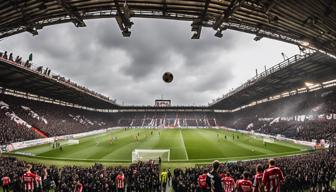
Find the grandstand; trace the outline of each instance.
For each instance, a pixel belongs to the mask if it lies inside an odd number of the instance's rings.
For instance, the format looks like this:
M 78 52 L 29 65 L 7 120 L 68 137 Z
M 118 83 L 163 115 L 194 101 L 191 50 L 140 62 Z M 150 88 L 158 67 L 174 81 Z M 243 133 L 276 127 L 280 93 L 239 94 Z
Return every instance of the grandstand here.
M 202 186 L 198 178 L 207 170 L 211 176 L 206 176 L 206 190 L 212 187 L 212 191 L 223 191 L 222 185 L 214 186 L 217 181 L 210 179 L 218 177 L 220 182 L 230 176 L 237 182 L 243 175 L 247 175 L 246 180 L 258 182 L 256 166 L 260 164 L 263 186 L 273 185 L 265 176 L 269 167 L 274 168 L 269 158 L 274 158 L 276 165 L 281 170 L 277 177 L 282 191 L 336 191 L 336 72 L 335 45 L 336 29 L 336 4 L 332 1 L 321 1 L 307 0 L 299 1 L 253 0 L 213 0 L 195 1 L 151 0 L 103 1 L 99 0 L 77 1 L 42 1 L 38 0 L 20 1 L 0 1 L 0 39 L 8 38 L 19 33 L 28 32 L 35 35 L 46 26 L 71 22 L 77 27 L 85 27 L 87 19 L 115 18 L 124 37 L 131 36 L 132 19 L 138 17 L 187 21 L 191 23 L 192 39 L 200 39 L 203 26 L 213 28 L 216 37 L 222 37 L 226 29 L 255 34 L 255 42 L 266 37 L 300 46 L 301 54 L 293 56 L 256 75 L 237 88 L 210 102 L 208 106 L 183 106 L 171 105 L 135 106 L 118 104 L 116 100 L 77 83 L 42 66 L 34 66 L 29 58 L 26 62 L 18 55 L 15 60 L 13 53 L 0 52 L 0 171 L 1 187 L 13 191 L 28 191 L 26 177 L 33 178 L 31 182 L 37 191 L 144 191 L 153 192 L 162 191 L 168 181 L 168 191 L 185 192 L 201 190 Z M 170 175 L 164 183 L 165 170 L 169 170 Z M 213 160 L 220 160 L 218 169 L 216 164 Z M 254 191 L 262 190 L 254 185 Z M 239 192 L 238 181 L 236 186 Z

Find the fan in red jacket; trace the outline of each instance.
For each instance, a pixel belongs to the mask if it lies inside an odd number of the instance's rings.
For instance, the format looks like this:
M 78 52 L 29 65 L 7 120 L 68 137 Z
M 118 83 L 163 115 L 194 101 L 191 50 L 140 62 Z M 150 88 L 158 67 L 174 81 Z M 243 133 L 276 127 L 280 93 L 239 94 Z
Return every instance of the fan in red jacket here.
M 263 171 L 262 167 L 259 163 L 256 168 L 256 175 L 254 177 L 253 188 L 253 192 L 263 192 L 262 187 L 263 187 L 262 183 Z
M 252 183 L 248 178 L 249 178 L 249 174 L 248 172 L 244 172 L 243 175 L 243 179 L 238 180 L 236 184 L 236 186 L 237 192 L 252 192 L 252 188 L 253 184 Z
M 205 169 L 203 172 L 203 174 L 199 175 L 197 180 L 198 182 L 198 187 L 200 192 L 207 192 L 209 191 L 209 187 L 208 187 L 206 182 L 208 171 Z
M 11 182 L 10 177 L 6 176 L 7 174 L 4 176 L 3 176 L 1 180 L 2 180 L 3 191 L 5 192 L 9 192 L 9 187 Z
M 79 179 L 78 179 L 75 186 L 74 192 L 82 192 L 83 190 L 83 186 Z
M 34 183 L 36 176 L 37 175 L 31 172 L 32 166 L 33 165 L 28 164 L 26 169 L 28 170 L 23 174 L 22 178 L 24 185 L 24 191 L 27 192 L 33 192 L 34 190 Z
M 269 159 L 269 168 L 267 168 L 264 172 L 263 176 L 262 181 L 265 186 L 265 188 L 266 192 L 280 192 L 280 183 L 283 183 L 284 181 L 284 177 L 282 172 L 279 168 L 275 166 L 275 160 L 271 159 L 270 161 Z
M 233 178 L 231 177 L 229 172 L 226 172 L 225 176 L 221 179 L 224 192 L 233 192 L 235 187 L 235 182 Z
M 122 192 L 126 191 L 124 189 L 125 185 L 124 181 L 125 179 L 124 175 L 122 171 L 120 171 L 116 178 L 116 184 L 117 192 Z

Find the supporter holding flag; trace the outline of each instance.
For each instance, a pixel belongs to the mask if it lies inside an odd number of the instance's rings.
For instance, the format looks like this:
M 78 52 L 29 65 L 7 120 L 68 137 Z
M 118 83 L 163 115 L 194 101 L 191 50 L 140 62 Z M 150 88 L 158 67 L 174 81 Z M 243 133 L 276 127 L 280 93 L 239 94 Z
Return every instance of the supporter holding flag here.
M 213 162 L 213 167 L 212 171 L 208 174 L 207 180 L 207 184 L 210 188 L 210 191 L 213 192 L 222 192 L 223 190 L 222 188 L 220 174 L 219 176 L 218 171 L 220 164 L 217 160 Z
M 1 180 L 2 182 L 3 192 L 9 192 L 9 187 L 11 183 L 11 180 L 9 176 L 6 176 L 9 174 L 5 174 L 5 176 L 3 176 Z
M 236 188 L 237 192 L 252 192 L 252 186 L 253 186 L 252 182 L 248 179 L 249 177 L 249 172 L 246 172 L 246 170 L 243 174 L 243 179 L 238 180 L 236 186 Z
M 233 192 L 235 187 L 235 182 L 233 178 L 231 176 L 229 172 L 226 172 L 225 176 L 223 177 L 222 178 L 222 186 L 224 190 L 222 191 L 227 192 Z
M 33 165 L 28 164 L 26 168 L 27 171 L 23 174 L 22 178 L 24 185 L 24 191 L 27 192 L 34 192 L 34 183 L 36 176 L 37 175 L 31 172 L 32 166 Z
M 116 178 L 116 182 L 117 192 L 124 192 L 125 184 L 124 186 L 125 182 L 124 184 L 125 180 L 124 182 L 125 178 L 124 175 L 122 171 L 120 171 Z
M 198 191 L 201 192 L 209 192 L 209 187 L 207 185 L 206 178 L 207 180 L 208 170 L 206 169 L 204 169 L 203 174 L 199 175 L 197 180 L 198 182 Z
M 254 177 L 253 188 L 253 192 L 263 192 L 264 190 L 262 188 L 262 182 L 263 172 L 262 167 L 259 163 L 256 168 L 256 175 Z
M 284 181 L 284 177 L 282 172 L 279 168 L 275 166 L 275 161 L 274 159 L 270 159 L 269 162 L 269 168 L 266 169 L 263 174 L 262 182 L 265 186 L 265 188 L 266 192 L 280 192 L 280 183 L 283 183 Z
M 167 173 L 165 169 L 163 169 L 162 173 L 161 171 L 160 179 L 162 187 L 162 191 L 165 192 L 166 191 L 167 179 Z

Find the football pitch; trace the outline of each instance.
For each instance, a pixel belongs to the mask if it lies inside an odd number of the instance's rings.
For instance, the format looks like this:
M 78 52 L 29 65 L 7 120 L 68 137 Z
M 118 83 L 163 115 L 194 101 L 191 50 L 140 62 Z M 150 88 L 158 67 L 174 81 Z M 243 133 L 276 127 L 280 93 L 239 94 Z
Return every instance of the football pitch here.
M 49 144 L 37 146 L 16 151 L 16 153 L 26 153 L 34 155 L 31 159 L 49 160 L 65 162 L 101 162 L 130 163 L 132 159 L 132 151 L 135 149 L 170 149 L 170 159 L 169 163 L 181 163 L 186 162 L 191 163 L 210 162 L 214 160 L 228 161 L 260 158 L 289 155 L 308 151 L 307 147 L 287 142 L 277 141 L 265 145 L 262 139 L 253 136 L 221 129 L 143 129 L 138 128 L 134 129 L 121 129 L 115 130 L 99 135 L 81 138 L 79 144 L 69 145 L 64 144 L 61 150 L 53 147 Z M 112 138 L 116 139 L 111 142 Z

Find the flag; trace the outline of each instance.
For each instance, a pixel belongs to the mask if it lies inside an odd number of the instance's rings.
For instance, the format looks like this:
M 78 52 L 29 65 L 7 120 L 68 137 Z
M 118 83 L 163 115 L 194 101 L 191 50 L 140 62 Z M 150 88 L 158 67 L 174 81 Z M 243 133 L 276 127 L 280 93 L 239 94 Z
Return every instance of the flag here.
M 271 125 L 275 123 L 278 123 L 280 121 L 280 117 L 278 117 L 274 119 L 268 124 Z
M 251 123 L 247 126 L 247 129 L 250 129 L 254 127 L 254 125 L 255 124 Z
M 33 54 L 31 53 L 30 52 L 29 59 L 27 60 L 32 61 L 33 57 Z

